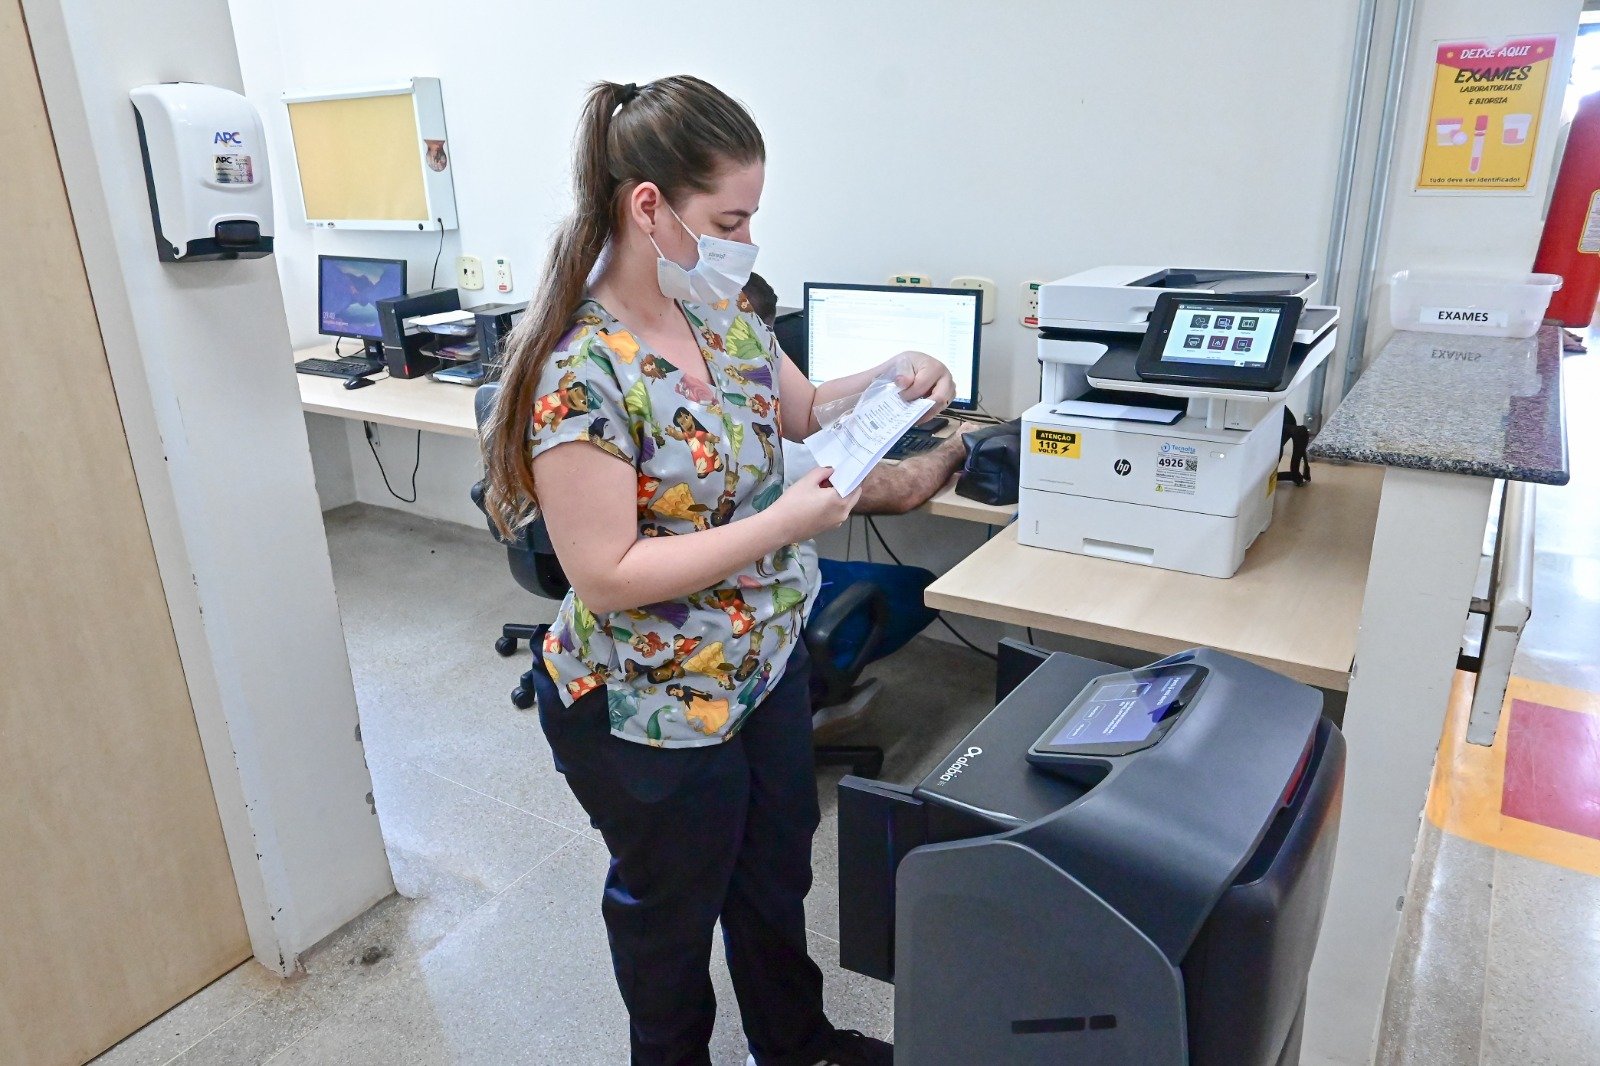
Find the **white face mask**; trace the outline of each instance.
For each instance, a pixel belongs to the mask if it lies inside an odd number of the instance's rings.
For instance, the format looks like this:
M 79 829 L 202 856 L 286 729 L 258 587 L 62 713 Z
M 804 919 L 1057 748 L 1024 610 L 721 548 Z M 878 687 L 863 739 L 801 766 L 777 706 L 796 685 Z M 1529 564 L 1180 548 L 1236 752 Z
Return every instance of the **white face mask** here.
M 759 249 L 755 245 L 702 235 L 697 238 L 698 260 L 693 269 L 687 269 L 665 257 L 652 235 L 650 239 L 658 253 L 657 272 L 660 291 L 668 298 L 709 305 L 732 299 L 741 291 L 749 279 Z M 695 235 L 668 204 L 668 210 L 691 237 Z

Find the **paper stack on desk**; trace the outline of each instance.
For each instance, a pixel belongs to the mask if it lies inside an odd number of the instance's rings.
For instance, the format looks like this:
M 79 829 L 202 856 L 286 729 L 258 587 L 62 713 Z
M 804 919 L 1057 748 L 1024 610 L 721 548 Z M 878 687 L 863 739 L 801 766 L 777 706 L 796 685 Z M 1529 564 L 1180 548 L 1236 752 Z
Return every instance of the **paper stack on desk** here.
M 847 414 L 804 440 L 819 466 L 832 467 L 831 483 L 841 496 L 847 496 L 859 486 L 869 472 L 885 455 L 899 438 L 931 408 L 933 402 L 929 397 L 906 403 L 898 394 L 898 386 L 891 380 L 887 383 L 877 382 L 863 394 L 855 407 Z
M 404 325 L 409 329 L 416 328 L 436 335 L 455 336 L 473 336 L 476 330 L 476 321 L 473 313 L 465 310 L 453 310 L 407 318 Z

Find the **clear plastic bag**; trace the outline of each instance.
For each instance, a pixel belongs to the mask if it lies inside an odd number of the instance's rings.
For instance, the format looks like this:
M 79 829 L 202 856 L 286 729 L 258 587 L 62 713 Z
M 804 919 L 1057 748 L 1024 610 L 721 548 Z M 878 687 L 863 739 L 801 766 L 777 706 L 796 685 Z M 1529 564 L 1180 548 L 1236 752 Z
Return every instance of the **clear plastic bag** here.
M 832 484 L 842 496 L 848 496 L 907 429 L 926 414 L 933 400 L 926 398 L 908 402 L 902 398 L 903 382 L 914 377 L 914 369 L 909 358 L 903 355 L 883 368 L 863 392 L 817 405 L 814 410 L 820 429 L 805 441 L 819 465 L 833 468 Z
M 884 367 L 864 391 L 837 398 L 815 406 L 814 412 L 819 428 L 841 430 L 847 425 L 846 420 L 854 415 L 858 409 L 871 409 L 875 401 L 891 393 L 897 396 L 903 387 L 900 383 L 901 379 L 909 380 L 915 376 L 915 369 L 909 356 L 902 353 Z

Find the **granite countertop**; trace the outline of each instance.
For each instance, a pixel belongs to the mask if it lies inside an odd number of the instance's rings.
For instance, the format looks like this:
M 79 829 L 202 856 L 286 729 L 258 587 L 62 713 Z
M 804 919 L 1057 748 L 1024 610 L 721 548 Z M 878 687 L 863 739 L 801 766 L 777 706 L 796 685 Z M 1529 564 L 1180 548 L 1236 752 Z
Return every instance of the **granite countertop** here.
M 1397 331 L 1334 412 L 1309 449 L 1312 457 L 1557 485 L 1567 484 L 1569 471 L 1561 381 L 1562 340 L 1558 327 L 1546 324 L 1535 338 L 1509 339 Z

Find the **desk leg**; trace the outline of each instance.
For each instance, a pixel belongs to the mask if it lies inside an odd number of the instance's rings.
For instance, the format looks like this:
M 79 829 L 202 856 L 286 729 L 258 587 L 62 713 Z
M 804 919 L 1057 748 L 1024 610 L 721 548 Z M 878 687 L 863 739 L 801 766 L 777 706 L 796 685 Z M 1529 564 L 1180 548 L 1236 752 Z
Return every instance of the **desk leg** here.
M 1493 481 L 1489 479 L 1388 467 L 1385 472 L 1344 724 L 1348 757 L 1342 816 L 1331 893 L 1311 977 L 1302 1063 L 1363 1065 L 1372 1062 L 1404 897 L 1407 892 L 1419 828 L 1477 570 Z

